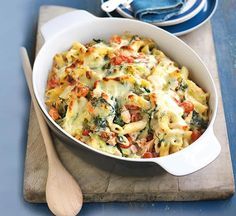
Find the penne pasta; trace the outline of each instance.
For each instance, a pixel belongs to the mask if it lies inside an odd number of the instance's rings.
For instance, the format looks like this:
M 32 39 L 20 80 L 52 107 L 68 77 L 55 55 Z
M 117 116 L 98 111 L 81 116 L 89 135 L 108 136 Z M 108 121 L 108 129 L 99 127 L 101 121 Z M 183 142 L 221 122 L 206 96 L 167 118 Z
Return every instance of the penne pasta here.
M 123 129 L 122 134 L 128 134 L 143 130 L 146 127 L 147 123 L 146 121 L 136 121 L 138 122 L 134 122 L 127 124 L 126 123 Z
M 134 158 L 162 157 L 177 152 L 190 145 L 204 132 L 208 124 L 208 104 L 209 94 L 188 78 L 190 71 L 184 66 L 180 67 L 160 50 L 152 39 L 126 33 L 122 35 L 113 35 L 108 42 L 97 38 L 86 44 L 75 42 L 70 49 L 54 56 L 52 68 L 49 74 L 45 94 L 45 103 L 48 108 L 49 115 L 66 131 L 77 139 L 96 149 L 118 156 Z

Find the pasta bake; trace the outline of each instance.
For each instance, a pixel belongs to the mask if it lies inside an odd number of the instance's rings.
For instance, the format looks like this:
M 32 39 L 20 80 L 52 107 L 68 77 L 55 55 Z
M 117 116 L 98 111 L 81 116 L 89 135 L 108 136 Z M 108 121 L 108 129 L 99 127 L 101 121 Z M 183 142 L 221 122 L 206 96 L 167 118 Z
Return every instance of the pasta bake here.
M 188 146 L 200 137 L 207 127 L 208 123 L 208 94 L 189 78 L 189 73 L 186 67 L 178 65 L 163 53 L 152 39 L 126 33 L 122 35 L 113 35 L 108 42 L 97 38 L 84 45 L 76 41 L 69 50 L 54 56 L 52 68 L 49 74 L 45 95 L 45 102 L 48 108 L 49 115 L 66 131 L 77 139 L 96 149 L 118 156 L 133 158 L 148 158 L 165 156 L 179 151 Z

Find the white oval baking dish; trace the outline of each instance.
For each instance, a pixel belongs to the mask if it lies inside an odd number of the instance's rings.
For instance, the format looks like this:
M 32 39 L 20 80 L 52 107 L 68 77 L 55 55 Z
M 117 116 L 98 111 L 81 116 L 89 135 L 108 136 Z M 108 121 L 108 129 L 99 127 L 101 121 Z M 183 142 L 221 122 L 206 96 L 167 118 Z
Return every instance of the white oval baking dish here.
M 204 167 L 214 160 L 219 154 L 221 150 L 220 144 L 216 138 L 213 131 L 213 125 L 216 117 L 218 100 L 216 89 L 210 73 L 200 58 L 189 46 L 179 39 L 171 34 L 155 26 L 139 21 L 121 18 L 98 18 L 87 12 L 82 10 L 77 10 L 55 18 L 47 23 L 41 28 L 41 32 L 45 40 L 45 43 L 38 54 L 35 61 L 33 69 L 33 87 L 36 98 L 42 110 L 44 116 L 51 129 L 58 135 L 65 140 L 78 146 L 82 146 L 90 150 L 109 157 L 125 161 L 140 162 L 153 162 L 158 164 L 171 174 L 178 176 L 186 175 L 194 172 Z M 49 115 L 44 100 L 45 89 L 49 71 L 52 65 L 52 60 L 54 55 L 65 50 L 69 49 L 74 41 L 79 41 L 83 43 L 89 42 L 94 38 L 108 39 L 111 35 L 124 33 L 125 31 L 154 39 L 160 48 L 170 57 L 181 65 L 184 65 L 191 70 L 191 78 L 210 94 L 209 107 L 210 105 L 210 122 L 207 129 L 198 140 L 186 148 L 176 153 L 164 157 L 145 159 L 134 159 L 115 156 L 95 149 L 79 141 L 65 131 L 57 124 L 53 120 Z

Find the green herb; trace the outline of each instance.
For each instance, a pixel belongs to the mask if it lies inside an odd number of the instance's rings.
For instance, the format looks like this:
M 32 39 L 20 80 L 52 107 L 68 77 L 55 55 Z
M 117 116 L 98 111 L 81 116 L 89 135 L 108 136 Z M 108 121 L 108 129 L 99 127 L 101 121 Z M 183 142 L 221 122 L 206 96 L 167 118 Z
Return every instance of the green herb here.
M 119 101 L 115 98 L 115 110 L 116 114 L 120 114 L 121 109 Z
M 96 107 L 97 106 L 101 104 L 101 103 L 106 104 L 112 108 L 114 111 L 114 107 L 103 98 L 102 97 L 98 97 L 98 98 L 95 97 L 91 99 L 91 102 L 92 106 Z
M 154 132 L 152 128 L 150 126 L 148 129 L 148 134 L 154 134 Z
M 106 75 L 107 76 L 111 75 L 113 72 L 113 70 L 107 70 Z
M 62 119 L 63 118 L 64 118 L 66 114 L 68 106 L 65 100 L 63 99 L 61 99 L 61 102 L 58 107 L 58 112 Z
M 56 122 L 57 124 L 61 125 L 63 123 L 64 119 L 57 119 Z
M 190 124 L 192 129 L 196 129 L 194 128 L 201 129 L 206 129 L 208 124 L 207 121 L 204 120 L 199 114 L 200 113 L 198 113 L 194 110 L 192 114 L 192 118 Z
M 107 53 L 104 57 L 104 60 L 107 61 L 109 60 L 109 57 Z
M 105 42 L 103 40 L 99 39 L 93 39 L 94 42 L 98 43 Z
M 109 61 L 108 63 L 106 63 L 102 66 L 102 70 L 106 70 L 110 69 L 111 65 Z
M 99 128 L 106 128 L 107 127 L 107 123 L 105 118 L 102 118 L 98 116 L 97 115 L 94 119 L 94 121 L 95 125 Z
M 120 65 L 119 68 L 119 70 L 122 70 L 124 66 L 125 65 Z
M 153 133 L 153 130 L 151 128 L 151 123 L 154 116 L 157 111 L 158 113 L 157 107 L 157 105 L 154 109 L 150 110 L 147 112 L 146 112 L 148 115 L 148 129 L 149 133 Z
M 90 127 L 89 126 L 89 122 L 86 118 L 83 122 L 83 128 L 85 129 L 89 129 Z
M 161 147 L 161 144 L 166 141 L 164 140 L 166 139 L 163 138 L 159 139 L 158 146 L 159 147 Z
M 91 99 L 91 103 L 93 107 L 94 105 L 94 108 L 97 104 L 98 98 L 95 97 Z
M 139 39 L 139 36 L 137 35 L 133 35 L 130 41 L 129 40 L 129 44 L 130 44 L 134 41 Z
M 121 116 L 121 110 L 119 102 L 118 102 L 116 98 L 115 111 L 115 117 L 113 121 L 114 123 L 120 125 L 120 126 L 124 126 L 125 124 L 126 123 L 122 120 L 120 114 Z
M 121 117 L 116 115 L 113 122 L 116 124 L 121 125 L 119 126 L 124 126 L 125 124 L 125 123 L 121 118 Z
M 90 101 L 92 97 L 91 92 L 90 90 L 86 96 L 86 98 Z
M 117 136 L 117 140 L 121 143 L 123 143 L 124 142 L 124 138 L 121 136 Z
M 144 86 L 144 90 L 148 93 L 150 93 L 150 90 L 145 87 Z
M 136 83 L 135 82 L 133 92 L 138 95 L 145 93 L 150 93 L 150 90 L 145 87 L 143 87 L 139 85 Z
M 187 83 L 184 83 L 182 81 L 179 87 L 180 90 L 185 91 L 188 87 Z
M 142 94 L 143 92 L 138 85 L 135 84 L 134 87 L 133 92 L 138 95 Z
M 119 150 L 122 155 L 122 157 L 126 156 L 124 155 L 120 146 L 121 145 L 116 145 L 117 149 Z
M 163 139 L 162 137 L 160 140 L 159 138 L 159 143 L 161 143 L 165 141 L 164 137 Z
M 91 70 L 96 70 L 100 67 L 90 67 Z

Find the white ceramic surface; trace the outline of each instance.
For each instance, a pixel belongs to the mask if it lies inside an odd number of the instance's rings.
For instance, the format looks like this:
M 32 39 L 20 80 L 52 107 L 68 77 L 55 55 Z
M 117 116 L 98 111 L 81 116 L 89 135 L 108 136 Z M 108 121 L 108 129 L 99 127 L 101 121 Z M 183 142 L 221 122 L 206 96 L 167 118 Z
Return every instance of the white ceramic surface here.
M 208 70 L 200 58 L 191 48 L 178 38 L 167 32 L 155 26 L 139 21 L 121 18 L 98 18 L 87 12 L 82 10 L 78 10 L 55 18 L 44 25 L 41 29 L 42 34 L 46 41 L 37 56 L 34 64 L 33 73 L 33 82 L 34 92 L 38 102 L 49 125 L 59 136 L 76 145 L 79 145 L 98 153 L 104 155 L 117 159 L 126 161 L 143 162 L 153 162 L 158 164 L 170 173 L 177 176 L 189 174 L 202 168 L 214 160 L 219 154 L 221 149 L 220 145 L 215 136 L 213 130 L 213 125 L 217 110 L 218 99 L 216 89 L 212 78 Z M 93 38 L 99 38 L 108 39 L 111 35 L 124 33 L 126 31 L 135 34 L 152 38 L 156 41 L 160 49 L 164 51 L 170 57 L 181 65 L 184 65 L 190 69 L 191 73 L 191 78 L 203 88 L 210 93 L 210 98 L 209 105 L 211 110 L 210 119 L 210 123 L 207 129 L 199 139 L 186 148 L 176 153 L 164 157 L 145 159 L 140 159 L 124 158 L 108 154 L 95 149 L 77 140 L 65 131 L 57 124 L 53 120 L 48 114 L 46 105 L 44 103 L 44 96 L 48 74 L 52 64 L 52 60 L 54 55 L 65 50 L 69 49 L 74 41 L 79 41 L 82 43 L 90 42 Z

